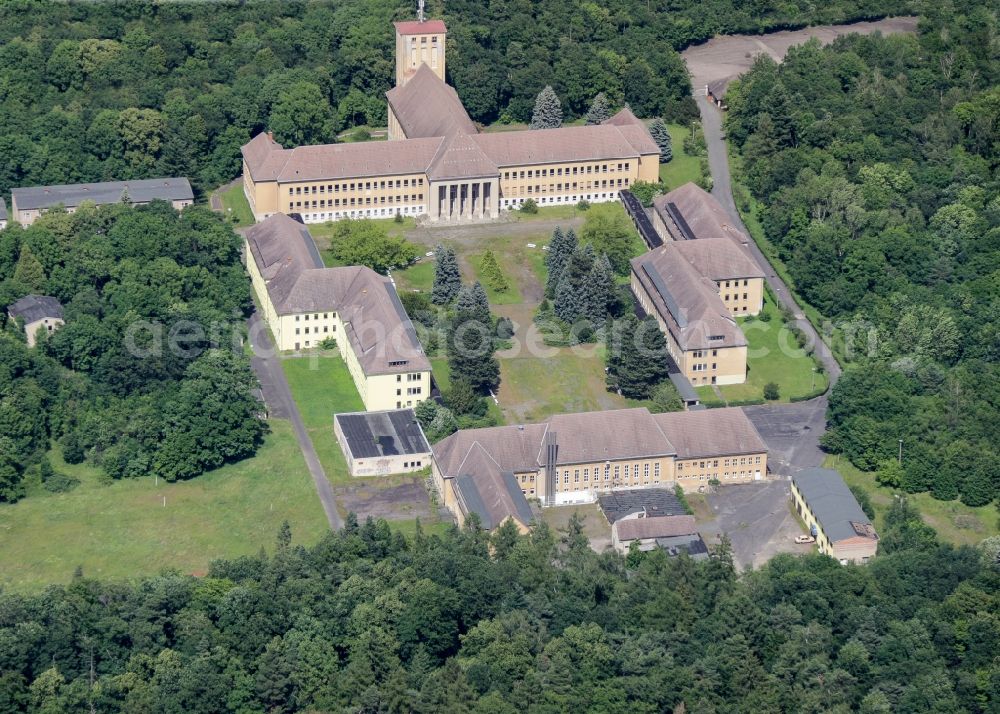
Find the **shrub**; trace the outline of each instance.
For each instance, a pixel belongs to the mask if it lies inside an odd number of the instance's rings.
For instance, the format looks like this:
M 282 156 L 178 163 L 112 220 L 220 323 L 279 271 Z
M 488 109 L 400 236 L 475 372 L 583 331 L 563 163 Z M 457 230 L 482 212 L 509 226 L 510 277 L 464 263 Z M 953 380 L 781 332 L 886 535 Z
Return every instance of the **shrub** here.
M 514 329 L 512 321 L 507 317 L 501 317 L 497 319 L 496 332 L 497 337 L 502 340 L 508 340 L 514 336 Z
M 68 433 L 63 437 L 62 442 L 63 457 L 67 464 L 78 464 L 83 462 L 85 457 L 85 452 L 83 447 L 76 432 L 73 431 Z
M 772 317 L 771 313 L 765 309 L 760 312 L 758 316 L 759 320 L 766 323 L 771 321 Z
M 51 465 L 47 457 L 43 457 L 39 465 L 39 471 L 44 488 L 49 492 L 58 493 L 68 492 L 74 488 L 79 484 L 79 480 L 68 476 L 60 472 L 55 471 Z
M 773 382 L 768 382 L 763 389 L 763 397 L 771 402 L 780 398 L 779 385 Z
M 397 211 L 394 217 L 394 222 L 398 224 L 402 224 L 404 221 L 402 214 L 398 211 Z
M 532 199 L 528 197 L 521 205 L 519 209 L 521 213 L 530 214 L 538 214 L 538 207 L 536 202 Z
M 337 344 L 335 337 L 326 337 L 318 343 L 318 348 L 325 350 L 332 350 L 336 348 Z
M 590 202 L 582 198 L 576 205 L 577 210 L 581 211 L 585 211 L 589 209 L 591 205 Z
M 690 505 L 682 488 L 680 485 L 674 485 L 674 493 L 677 499 L 685 510 L 687 514 L 691 515 L 693 514 L 693 510 Z

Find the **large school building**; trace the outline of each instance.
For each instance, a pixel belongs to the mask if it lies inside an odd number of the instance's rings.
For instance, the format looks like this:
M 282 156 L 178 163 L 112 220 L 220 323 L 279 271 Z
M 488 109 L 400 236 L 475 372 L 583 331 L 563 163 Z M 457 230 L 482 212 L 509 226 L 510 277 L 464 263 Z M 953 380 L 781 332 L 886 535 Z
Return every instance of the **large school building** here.
M 680 486 L 686 491 L 699 491 L 712 484 L 729 485 L 763 480 L 767 474 L 767 446 L 745 413 L 738 408 L 652 414 L 644 407 L 618 410 L 555 415 L 544 423 L 459 430 L 434 445 L 432 475 L 441 498 L 461 522 L 474 510 L 490 529 L 512 517 L 519 527 L 526 528 L 524 499 L 537 499 L 545 506 L 593 502 L 603 494 L 623 490 Z
M 659 149 L 643 123 L 626 108 L 601 125 L 479 134 L 454 89 L 445 83 L 445 24 L 438 20 L 396 22 L 396 86 L 388 92 L 388 141 L 284 148 L 268 133 L 260 133 L 242 148 L 244 190 L 258 222 L 276 213 L 299 214 L 305 222 L 322 222 L 350 218 L 380 218 L 396 216 L 425 216 L 432 221 L 473 221 L 498 217 L 501 210 L 519 207 L 528 198 L 540 205 L 574 204 L 582 200 L 600 202 L 615 200 L 619 191 L 639 181 L 658 181 Z

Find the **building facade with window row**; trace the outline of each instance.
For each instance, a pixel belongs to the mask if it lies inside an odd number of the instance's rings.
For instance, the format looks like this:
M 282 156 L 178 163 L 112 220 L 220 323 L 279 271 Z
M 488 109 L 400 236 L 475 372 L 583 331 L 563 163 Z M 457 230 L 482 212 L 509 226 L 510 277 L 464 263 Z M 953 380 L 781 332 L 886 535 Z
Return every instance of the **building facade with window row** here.
M 730 408 L 653 415 L 645 407 L 598 412 L 556 415 L 544 423 L 460 430 L 433 446 L 432 477 L 445 505 L 455 510 L 455 479 L 462 477 L 476 479 L 479 473 L 509 474 L 525 498 L 538 498 L 544 506 L 594 502 L 603 493 L 619 490 L 681 486 L 686 491 L 698 491 L 717 481 L 722 485 L 753 482 L 767 477 L 767 447 L 742 409 Z
M 314 349 L 329 338 L 333 339 L 351 374 L 366 409 L 370 411 L 414 407 L 429 396 L 431 391 L 431 368 L 391 281 L 368 268 L 359 266 L 325 268 L 308 229 L 298 221 L 279 213 L 248 229 L 245 235 L 246 266 L 265 321 L 270 328 L 278 350 Z
M 445 24 L 438 20 L 396 23 L 396 86 L 388 92 L 388 141 L 282 148 L 269 133 L 259 134 L 242 148 L 244 191 L 258 222 L 278 212 L 300 214 L 305 222 L 322 222 L 350 218 L 384 218 L 396 216 L 425 216 L 432 221 L 469 221 L 496 218 L 501 210 L 517 208 L 530 198 L 541 206 L 611 201 L 638 180 L 658 181 L 659 150 L 644 124 L 626 108 L 601 125 L 489 133 L 479 133 L 453 88 L 445 84 Z
M 737 319 L 759 315 L 764 305 L 764 273 L 749 251 L 744 234 L 725 221 L 724 209 L 709 194 L 693 184 L 688 184 L 654 200 L 654 225 L 664 244 L 632 260 L 631 289 L 645 313 L 655 318 L 664 334 L 671 356 L 692 385 L 744 383 L 746 379 L 747 341 Z

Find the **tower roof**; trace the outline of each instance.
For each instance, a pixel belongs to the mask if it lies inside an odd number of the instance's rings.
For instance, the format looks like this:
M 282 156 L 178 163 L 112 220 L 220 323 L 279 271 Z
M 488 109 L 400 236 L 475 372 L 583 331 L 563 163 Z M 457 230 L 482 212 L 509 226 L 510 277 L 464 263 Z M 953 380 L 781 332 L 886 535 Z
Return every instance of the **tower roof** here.
M 422 22 L 418 21 L 411 21 L 393 22 L 398 35 L 419 35 L 441 33 L 446 33 L 446 24 L 441 20 L 427 20 Z

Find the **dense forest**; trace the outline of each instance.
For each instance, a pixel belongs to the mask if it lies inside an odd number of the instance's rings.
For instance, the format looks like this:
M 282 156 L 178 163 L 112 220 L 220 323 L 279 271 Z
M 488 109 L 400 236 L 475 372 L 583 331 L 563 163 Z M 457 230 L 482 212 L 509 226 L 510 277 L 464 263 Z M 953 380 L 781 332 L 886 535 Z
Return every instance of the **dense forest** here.
M 35 349 L 27 348 L 22 328 L 0 313 L 0 501 L 16 500 L 23 492 L 23 479 L 28 469 L 38 469 L 46 487 L 56 490 L 68 487 L 66 479 L 52 473 L 44 455 L 53 439 L 60 442 L 65 459 L 73 464 L 89 458 L 111 478 L 154 475 L 170 480 L 186 478 L 254 453 L 267 426 L 257 417 L 256 381 L 240 348 L 244 319 L 253 303 L 240 260 L 240 240 L 218 215 L 205 208 L 190 208 L 180 213 L 163 201 L 137 208 L 121 205 L 48 213 L 26 229 L 15 226 L 0 232 L 0 306 L 29 293 L 52 295 L 63 303 L 66 324 L 50 336 L 42 333 Z
M 995 553 L 943 545 L 903 500 L 888 513 L 879 558 L 867 566 L 841 566 L 827 556 L 778 556 L 762 569 L 737 578 L 725 540 L 709 560 L 670 559 L 661 551 L 628 557 L 592 551 L 576 519 L 559 535 L 540 524 L 526 537 L 507 525 L 490 537 L 473 527 L 408 541 L 383 522 L 352 522 L 311 549 L 291 545 L 287 527 L 279 535 L 275 554 L 214 563 L 204 579 L 170 573 L 133 583 L 100 582 L 78 572 L 71 583 L 34 595 L 0 594 L 0 712 L 156 712 L 183 714 L 231 712 L 368 712 L 437 714 L 542 712 L 799 714 L 994 713 L 1000 700 L 1000 576 Z
M 0 4 L 0 195 L 18 186 L 173 175 L 188 176 L 201 191 L 233 178 L 240 172 L 239 146 L 268 126 L 285 143 L 331 142 L 338 131 L 359 124 L 386 125 L 384 92 L 393 84 L 393 20 L 414 18 L 416 3 L 401 0 L 165 2 L 134 1 L 83 3 L 13 0 Z M 444 18 L 449 25 L 448 60 L 449 77 L 475 121 L 529 120 L 536 94 L 547 84 L 553 84 L 568 118 L 584 115 L 594 95 L 603 91 L 615 106 L 628 102 L 639 115 L 683 119 L 696 114 L 686 73 L 676 50 L 721 32 L 758 31 L 823 22 L 839 22 L 901 12 L 912 4 L 907 0 L 833 0 L 818 7 L 772 0 L 621 0 L 594 2 L 579 0 L 432 0 L 427 14 Z
M 836 324 L 844 336 L 849 366 L 830 397 L 830 430 L 823 443 L 891 486 L 979 506 L 991 502 L 1000 490 L 1000 363 L 1000 62 L 997 55 L 998 16 L 978 3 L 956 2 L 928 8 L 918 36 L 846 37 L 824 49 L 813 43 L 793 49 L 780 67 L 764 57 L 729 91 L 728 135 L 744 156 L 744 180 L 761 203 L 763 228 L 784 261 L 800 294 Z

